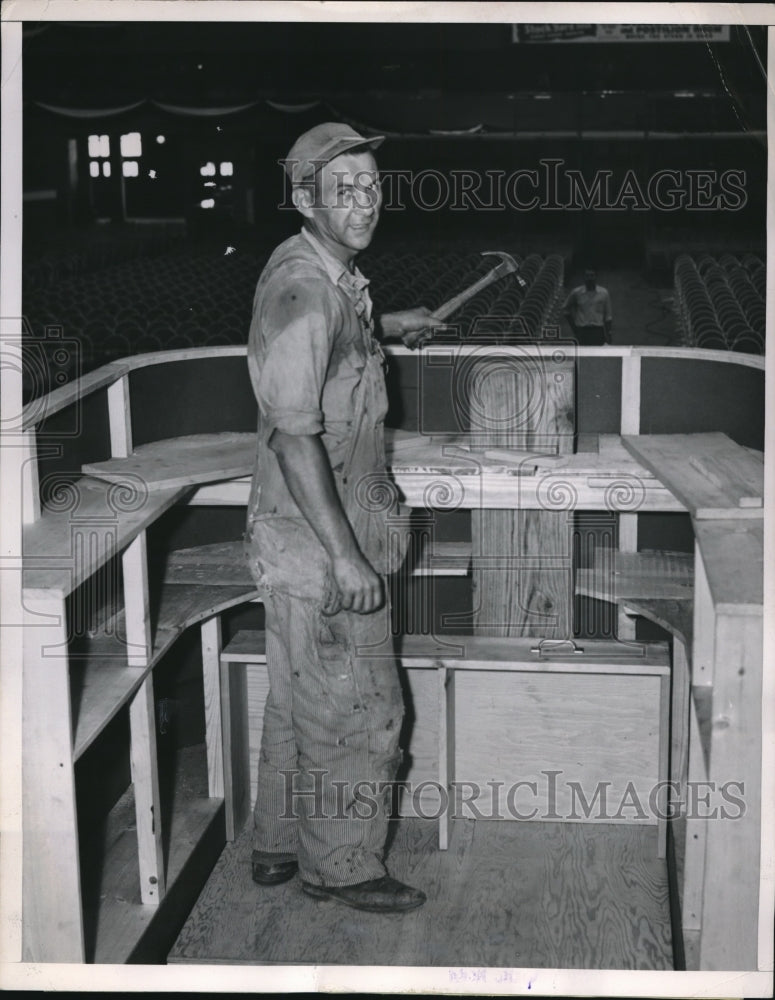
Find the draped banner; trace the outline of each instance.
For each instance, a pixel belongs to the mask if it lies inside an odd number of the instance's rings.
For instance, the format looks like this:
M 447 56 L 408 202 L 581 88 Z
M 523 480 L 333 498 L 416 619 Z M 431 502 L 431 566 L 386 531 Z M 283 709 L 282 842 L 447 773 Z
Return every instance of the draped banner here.
M 730 40 L 730 29 L 728 25 L 641 24 L 512 24 L 512 41 L 517 42 L 720 42 Z

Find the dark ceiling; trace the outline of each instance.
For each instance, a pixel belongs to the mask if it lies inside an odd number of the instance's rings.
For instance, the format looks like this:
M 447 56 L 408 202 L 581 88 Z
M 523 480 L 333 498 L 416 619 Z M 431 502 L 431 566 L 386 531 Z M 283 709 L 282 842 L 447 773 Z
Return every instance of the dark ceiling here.
M 87 106 L 98 98 L 103 105 L 141 96 L 163 100 L 210 101 L 269 98 L 323 98 L 340 94 L 360 95 L 370 92 L 459 93 L 603 90 L 664 91 L 688 87 L 738 95 L 765 94 L 766 27 L 732 27 L 729 43 L 607 43 L 561 44 L 513 43 L 509 24 L 164 23 L 25 23 L 24 82 L 25 98 Z

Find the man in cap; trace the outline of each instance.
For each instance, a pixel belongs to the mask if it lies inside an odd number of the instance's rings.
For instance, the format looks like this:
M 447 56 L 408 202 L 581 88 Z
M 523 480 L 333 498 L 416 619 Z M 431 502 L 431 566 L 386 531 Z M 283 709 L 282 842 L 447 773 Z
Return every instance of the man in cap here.
M 392 786 L 400 759 L 399 740 L 403 707 L 392 643 L 385 577 L 392 570 L 388 523 L 394 492 L 385 477 L 383 422 L 387 408 L 381 350 L 376 340 L 368 282 L 354 264 L 357 253 L 370 245 L 382 202 L 374 151 L 384 137 L 365 138 L 344 124 L 325 122 L 298 138 L 283 164 L 292 184 L 292 202 L 303 218 L 302 230 L 275 249 L 257 283 L 249 341 L 248 365 L 259 408 L 257 460 L 248 509 L 246 553 L 264 602 L 270 691 L 265 710 L 254 824 L 253 880 L 264 886 L 285 882 L 298 871 L 306 894 L 377 912 L 402 912 L 422 905 L 425 894 L 388 876 L 383 861 Z M 437 322 L 425 307 L 381 316 L 382 335 L 415 347 Z

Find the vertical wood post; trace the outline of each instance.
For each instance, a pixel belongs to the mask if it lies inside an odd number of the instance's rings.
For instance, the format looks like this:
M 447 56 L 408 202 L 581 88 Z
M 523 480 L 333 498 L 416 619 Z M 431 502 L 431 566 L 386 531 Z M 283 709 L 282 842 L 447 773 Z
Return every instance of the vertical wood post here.
M 244 662 L 222 663 L 220 676 L 223 735 L 223 775 L 227 840 L 233 840 L 239 833 L 247 820 L 251 810 L 250 792 L 251 788 L 250 773 L 251 762 L 250 758 L 248 704 L 247 666 Z M 265 665 L 251 665 L 251 669 L 266 669 Z
M 206 746 L 208 777 L 208 793 L 211 798 L 224 797 L 224 749 L 222 723 L 222 709 L 220 675 L 221 666 L 220 659 L 222 648 L 221 619 L 219 615 L 215 615 L 202 623 L 200 630 L 203 674 Z
M 165 888 L 161 805 L 158 772 L 153 676 L 149 673 L 130 704 L 130 755 L 136 814 L 141 895 L 144 904 L 158 904 L 164 896 Z M 150 662 L 152 651 L 152 636 L 149 607 L 146 534 L 143 530 L 129 545 L 122 556 L 127 650 L 128 665 L 143 667 Z
M 107 391 L 111 452 L 112 457 L 126 457 L 130 455 L 133 449 L 131 422 L 131 414 L 128 376 L 124 375 L 109 386 Z
M 148 674 L 131 702 L 129 714 L 131 739 L 130 750 L 131 771 L 134 790 L 138 845 L 138 860 L 142 903 L 147 904 L 158 904 L 165 895 L 165 879 L 160 799 L 156 747 L 155 710 L 152 674 Z
M 761 866 L 762 653 L 762 617 L 754 615 L 719 614 L 717 621 L 716 658 L 711 717 L 708 726 L 710 777 L 716 787 L 706 821 L 705 868 L 705 890 L 702 900 L 700 951 L 700 968 L 704 970 L 755 970 L 758 966 L 759 882 Z M 719 905 L 714 886 L 724 886 L 723 905 Z M 729 801 L 718 791 L 726 785 L 734 800 Z
M 621 401 L 621 434 L 636 435 L 640 433 L 641 361 L 639 353 L 622 356 Z M 620 552 L 637 552 L 638 530 L 638 513 L 619 513 L 618 518 L 618 546 Z M 623 607 L 619 606 L 617 637 L 621 640 L 634 639 L 636 634 L 635 617 L 628 615 Z
M 22 710 L 23 755 L 22 767 L 23 853 L 23 961 L 79 963 L 85 961 L 73 750 L 73 731 L 70 711 L 69 668 L 65 600 L 61 597 L 34 598 L 27 595 L 25 602 L 23 701 Z
M 450 836 L 450 822 L 455 805 L 455 791 L 453 786 L 455 770 L 455 670 L 440 665 L 437 669 L 439 716 L 439 725 L 438 754 L 439 766 L 440 804 L 441 814 L 439 820 L 439 850 L 448 850 Z
M 22 524 L 32 524 L 41 517 L 36 430 L 34 427 L 24 433 L 23 437 L 22 496 Z
M 573 586 L 572 572 L 573 510 L 473 510 L 472 515 L 474 626 L 476 634 L 565 638 L 572 633 Z M 573 360 L 560 348 L 551 355 L 493 355 L 477 363 L 470 401 L 472 446 L 483 448 L 494 446 L 565 454 L 573 451 L 575 370 Z M 520 487 L 515 476 L 515 492 Z

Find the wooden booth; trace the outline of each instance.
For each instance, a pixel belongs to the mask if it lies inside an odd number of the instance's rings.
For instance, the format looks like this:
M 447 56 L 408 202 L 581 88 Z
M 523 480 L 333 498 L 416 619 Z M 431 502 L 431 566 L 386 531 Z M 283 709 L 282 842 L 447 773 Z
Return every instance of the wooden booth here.
M 399 347 L 389 351 L 389 466 L 406 510 L 395 525 L 412 529 L 409 555 L 395 582 L 394 617 L 403 676 L 413 715 L 407 783 L 423 792 L 400 801 L 402 815 L 438 815 L 440 851 L 449 844 L 450 803 L 462 787 L 501 787 L 514 779 L 537 783 L 548 771 L 562 776 L 562 785 L 529 801 L 536 817 L 561 822 L 635 822 L 653 827 L 655 850 L 670 870 L 676 952 L 693 969 L 756 969 L 759 916 L 763 554 L 763 358 L 728 352 L 608 346 L 575 352 L 560 341 L 518 346 L 438 345 L 416 354 Z M 255 411 L 243 349 L 224 347 L 141 355 L 111 363 L 27 405 L 24 510 L 24 957 L 35 962 L 136 962 L 155 928 L 186 916 L 217 853 L 249 823 L 267 679 L 261 626 L 228 617 L 237 608 L 260 618 L 256 592 L 241 556 L 241 533 L 254 449 Z M 200 648 L 208 793 L 199 794 L 158 769 L 156 673 L 194 631 Z M 115 739 L 118 718 L 126 716 L 136 830 L 115 838 L 97 866 L 78 823 L 79 761 Z M 722 822 L 687 805 L 699 782 L 738 788 L 725 800 L 736 821 Z M 581 797 L 604 785 L 612 802 L 636 801 L 650 807 L 600 818 Z M 495 804 L 462 798 L 462 815 L 477 816 Z

